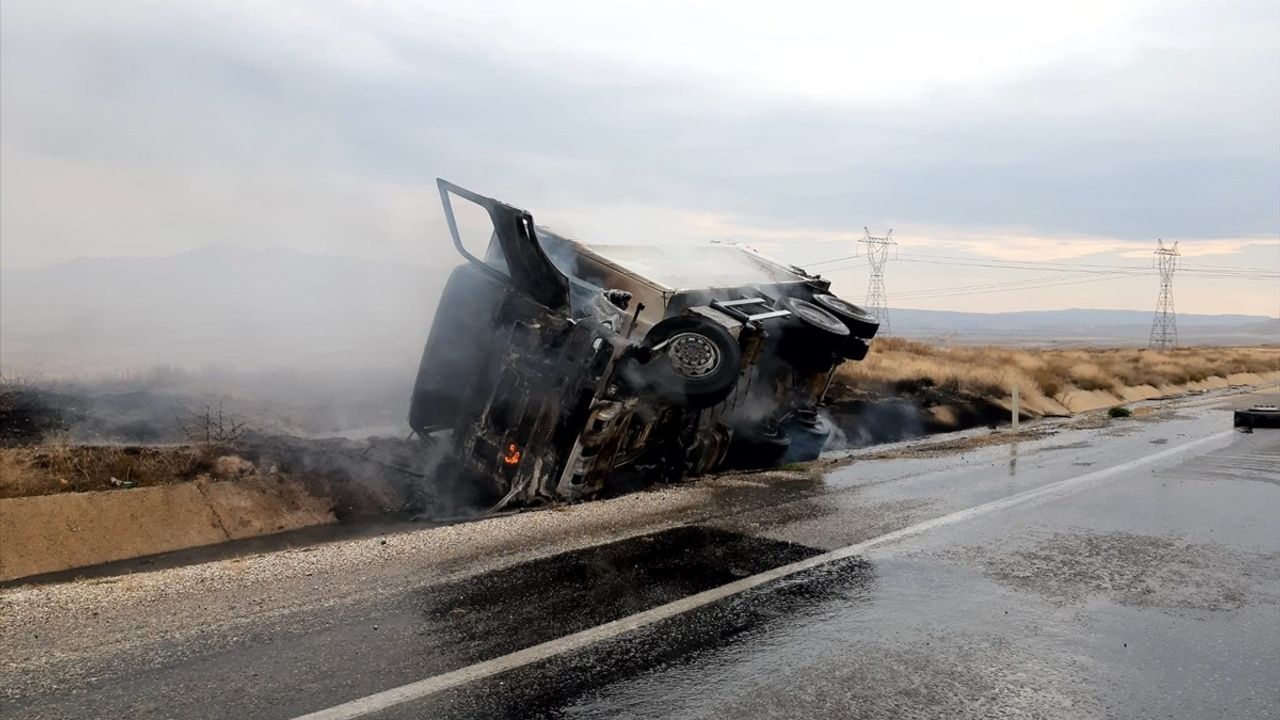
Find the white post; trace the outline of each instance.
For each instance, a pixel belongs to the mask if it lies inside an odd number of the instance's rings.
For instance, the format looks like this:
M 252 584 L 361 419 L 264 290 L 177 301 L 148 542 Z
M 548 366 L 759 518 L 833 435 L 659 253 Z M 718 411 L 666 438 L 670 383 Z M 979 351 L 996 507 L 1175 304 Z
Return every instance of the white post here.
M 1019 428 L 1019 407 L 1020 403 L 1019 388 L 1018 384 L 1014 383 L 1012 387 L 1012 431 L 1018 432 Z

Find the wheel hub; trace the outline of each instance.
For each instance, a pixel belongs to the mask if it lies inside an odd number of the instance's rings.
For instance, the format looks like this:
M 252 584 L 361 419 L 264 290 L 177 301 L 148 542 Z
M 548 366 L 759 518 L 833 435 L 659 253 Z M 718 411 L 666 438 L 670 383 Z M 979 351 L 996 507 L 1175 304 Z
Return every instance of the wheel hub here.
M 720 362 L 720 354 L 714 343 L 704 336 L 694 333 L 679 333 L 671 339 L 668 346 L 668 355 L 675 371 L 687 377 L 702 377 L 714 371 Z
M 829 325 L 825 318 L 813 309 L 804 305 L 798 305 L 794 311 L 799 316 L 813 324 L 820 325 Z
M 818 306 L 799 299 L 792 299 L 784 306 L 804 323 L 831 333 L 841 335 L 847 335 L 848 331 L 843 323 L 835 316 Z

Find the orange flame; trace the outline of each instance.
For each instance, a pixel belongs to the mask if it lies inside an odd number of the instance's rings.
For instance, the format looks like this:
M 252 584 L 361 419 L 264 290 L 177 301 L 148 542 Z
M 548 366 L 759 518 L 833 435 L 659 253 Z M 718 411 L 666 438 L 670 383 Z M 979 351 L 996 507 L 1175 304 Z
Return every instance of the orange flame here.
M 521 452 L 515 443 L 510 443 L 507 447 L 507 452 L 502 458 L 504 463 L 508 465 L 514 465 L 520 462 L 521 456 Z

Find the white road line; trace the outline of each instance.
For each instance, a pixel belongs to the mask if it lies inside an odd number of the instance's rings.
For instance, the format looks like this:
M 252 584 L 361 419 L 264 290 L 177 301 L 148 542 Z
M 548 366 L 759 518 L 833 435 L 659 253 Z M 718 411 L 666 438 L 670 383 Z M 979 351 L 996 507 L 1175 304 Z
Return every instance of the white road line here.
M 776 580 L 809 570 L 828 563 L 857 556 L 874 547 L 1033 501 L 1057 499 L 1103 483 L 1130 470 L 1224 439 L 1234 431 L 1225 431 L 1114 466 L 1063 480 L 931 519 L 870 539 L 748 577 L 616 620 L 518 651 L 301 716 L 294 720 L 346 720 L 363 716 L 582 648 L 679 615 Z

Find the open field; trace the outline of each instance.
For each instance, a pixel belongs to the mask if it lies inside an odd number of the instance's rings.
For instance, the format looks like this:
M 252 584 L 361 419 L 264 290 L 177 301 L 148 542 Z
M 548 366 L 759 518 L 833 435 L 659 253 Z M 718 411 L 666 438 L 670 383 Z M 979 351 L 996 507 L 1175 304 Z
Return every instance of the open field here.
M 1280 381 L 1280 347 L 1191 347 L 1162 352 L 1129 348 L 1087 349 L 1028 349 L 991 346 L 939 346 L 897 338 L 878 338 L 866 360 L 840 369 L 833 390 L 834 397 L 853 396 L 925 395 L 987 401 L 1006 406 L 1014 385 L 1018 387 L 1023 410 L 1034 416 L 1067 415 L 1122 403 L 1237 385 L 1268 385 Z

